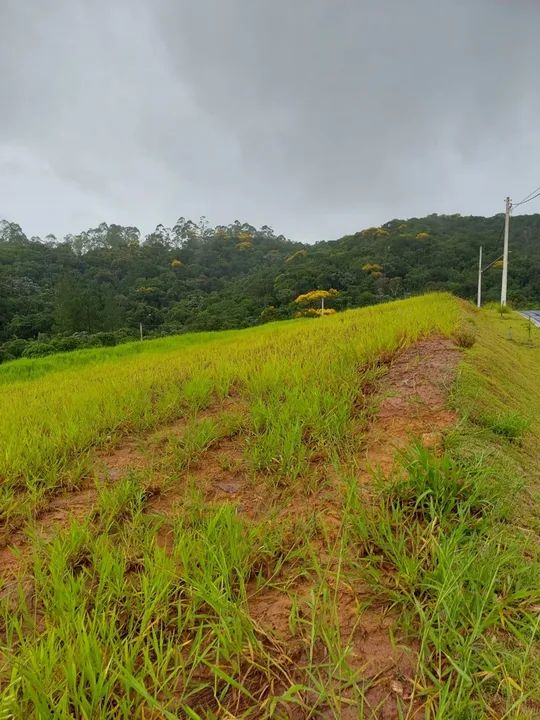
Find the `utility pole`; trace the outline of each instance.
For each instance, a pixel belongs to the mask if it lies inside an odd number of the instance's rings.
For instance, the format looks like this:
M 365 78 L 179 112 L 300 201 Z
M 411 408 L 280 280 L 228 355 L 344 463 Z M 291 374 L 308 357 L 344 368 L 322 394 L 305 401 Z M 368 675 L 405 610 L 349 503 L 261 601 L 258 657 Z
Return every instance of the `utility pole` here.
M 479 308 L 481 307 L 482 279 L 482 253 L 483 249 L 480 245 L 479 252 L 478 280 L 477 301 L 477 307 Z
M 508 261 L 508 249 L 509 231 L 510 215 L 512 204 L 510 198 L 506 196 L 506 210 L 505 215 L 504 238 L 503 263 L 501 293 L 501 306 L 506 306 L 507 300 L 507 283 Z

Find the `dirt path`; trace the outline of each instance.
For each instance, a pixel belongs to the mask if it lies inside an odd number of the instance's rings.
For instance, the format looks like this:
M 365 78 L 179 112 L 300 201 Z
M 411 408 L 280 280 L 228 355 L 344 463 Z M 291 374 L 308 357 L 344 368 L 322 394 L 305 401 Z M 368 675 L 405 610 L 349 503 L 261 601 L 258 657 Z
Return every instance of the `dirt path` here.
M 405 349 L 391 363 L 388 371 L 375 390 L 381 402 L 369 428 L 364 453 L 360 466 L 359 481 L 363 484 L 370 483 L 375 472 L 388 476 L 395 467 L 399 454 L 416 441 L 435 452 L 443 450 L 444 433 L 457 422 L 457 415 L 448 407 L 449 393 L 456 376 L 461 353 L 449 337 L 433 336 L 421 340 Z M 416 648 L 400 643 L 400 633 L 393 614 L 385 608 L 368 608 L 361 616 L 356 629 L 351 636 L 352 653 L 350 662 L 353 667 L 362 668 L 362 675 L 370 685 L 365 694 L 368 707 L 365 711 L 366 720 L 397 720 L 402 717 L 398 708 L 399 703 L 406 709 L 408 720 L 423 718 L 422 705 L 414 700 L 413 688 L 416 660 Z M 341 621 L 347 628 L 359 614 L 352 610 L 353 598 L 345 593 L 340 602 Z M 344 720 L 355 718 L 354 710 L 350 708 L 343 713 Z
M 396 454 L 408 447 L 415 440 L 419 440 L 425 447 L 436 450 L 443 446 L 444 431 L 456 423 L 457 416 L 448 406 L 449 391 L 456 376 L 457 366 L 461 353 L 450 338 L 436 336 L 423 339 L 407 348 L 395 358 L 376 389 L 376 393 L 382 398 L 377 412 L 370 426 L 361 467 L 361 478 L 367 481 L 376 470 L 388 475 L 395 463 Z
M 442 449 L 445 431 L 455 424 L 457 417 L 448 407 L 449 392 L 456 375 L 461 353 L 449 338 L 435 336 L 424 339 L 405 349 L 390 363 L 388 371 L 373 389 L 375 396 L 381 398 L 378 409 L 369 426 L 358 473 L 359 482 L 367 488 L 375 473 L 389 474 L 395 466 L 397 455 L 416 440 L 435 451 Z M 366 720 L 398 720 L 403 717 L 412 720 L 423 717 L 422 705 L 414 700 L 413 689 L 416 661 L 416 648 L 401 642 L 395 615 L 385 607 L 369 607 L 369 589 L 360 586 L 355 588 L 341 587 L 336 595 L 341 638 L 345 639 L 350 650 L 348 661 L 358 672 L 365 686 L 366 706 L 363 711 Z M 284 641 L 290 640 L 289 615 L 292 605 L 291 594 L 270 590 L 253 597 L 250 604 L 250 613 L 265 631 Z M 356 720 L 359 708 L 345 705 L 340 713 L 343 720 Z M 301 602 L 307 600 L 310 587 L 303 579 L 295 589 Z M 367 601 L 368 607 L 359 613 L 359 601 Z M 399 705 L 405 709 L 405 715 L 400 714 Z

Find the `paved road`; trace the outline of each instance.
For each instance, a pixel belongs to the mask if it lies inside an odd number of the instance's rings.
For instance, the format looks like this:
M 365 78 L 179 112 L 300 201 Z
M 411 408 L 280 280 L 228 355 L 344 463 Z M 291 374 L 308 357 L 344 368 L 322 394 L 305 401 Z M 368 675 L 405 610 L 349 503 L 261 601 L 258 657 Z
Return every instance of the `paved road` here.
M 523 311 L 519 313 L 526 318 L 530 319 L 537 327 L 540 327 L 540 310 L 532 310 L 528 311 Z

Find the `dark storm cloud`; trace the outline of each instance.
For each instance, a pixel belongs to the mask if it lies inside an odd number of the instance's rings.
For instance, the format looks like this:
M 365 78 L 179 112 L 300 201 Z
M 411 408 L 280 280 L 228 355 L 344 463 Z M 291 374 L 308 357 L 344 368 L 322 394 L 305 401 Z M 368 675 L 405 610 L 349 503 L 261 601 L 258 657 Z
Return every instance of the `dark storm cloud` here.
M 538 119 L 540 108 L 538 87 L 540 3 L 526 0 L 382 0 L 378 2 L 338 0 L 244 0 L 74 1 L 0 0 L 1 43 L 0 48 L 0 215 L 21 223 L 29 233 L 76 231 L 104 220 L 138 225 L 147 231 L 159 222 L 171 225 L 179 215 L 225 222 L 239 218 L 259 225 L 267 223 L 298 240 L 328 238 L 388 219 L 435 212 L 492 213 L 501 211 L 506 193 L 519 197 L 540 184 Z

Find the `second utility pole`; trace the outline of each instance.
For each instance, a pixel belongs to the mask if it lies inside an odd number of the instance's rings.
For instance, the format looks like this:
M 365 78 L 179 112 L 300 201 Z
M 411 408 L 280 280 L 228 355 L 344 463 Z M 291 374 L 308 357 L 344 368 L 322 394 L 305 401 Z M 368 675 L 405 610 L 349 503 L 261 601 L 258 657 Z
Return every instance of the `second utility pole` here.
M 480 245 L 479 254 L 478 280 L 477 295 L 477 307 L 480 308 L 481 306 L 482 282 L 482 251 L 484 249 Z
M 510 213 L 512 205 L 509 197 L 506 197 L 506 211 L 505 215 L 504 238 L 503 261 L 501 292 L 501 306 L 506 306 L 507 300 L 507 283 L 508 261 L 508 251 L 509 231 Z

